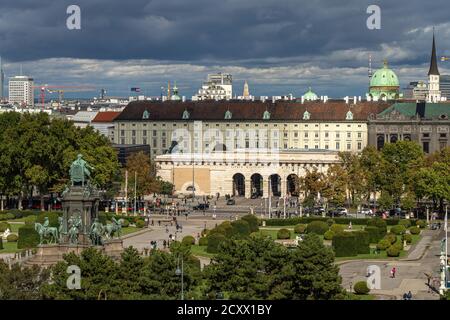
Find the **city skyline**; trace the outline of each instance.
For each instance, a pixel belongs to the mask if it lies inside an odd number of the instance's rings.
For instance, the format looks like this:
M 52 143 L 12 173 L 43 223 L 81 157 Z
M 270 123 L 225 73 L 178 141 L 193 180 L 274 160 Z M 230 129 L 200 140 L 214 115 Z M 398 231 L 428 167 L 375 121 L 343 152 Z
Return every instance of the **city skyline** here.
M 68 30 L 65 25 L 67 4 L 45 1 L 39 6 L 27 4 L 27 12 L 20 11 L 22 5 L 7 1 L 2 4 L 2 19 L 0 45 L 6 77 L 17 76 L 22 65 L 24 74 L 34 78 L 36 84 L 59 84 L 72 85 L 87 84 L 106 89 L 111 96 L 129 96 L 131 87 L 141 87 L 143 95 L 156 96 L 161 95 L 161 86 L 167 85 L 167 81 L 176 81 L 181 95 L 189 98 L 197 92 L 208 73 L 222 72 L 233 74 L 233 92 L 241 92 L 246 80 L 252 95 L 283 95 L 291 93 L 295 96 L 302 96 L 310 86 L 317 94 L 335 97 L 366 95 L 368 84 L 368 57 L 372 54 L 372 69 L 382 68 L 384 58 L 398 75 L 402 90 L 410 81 L 425 80 L 429 64 L 433 26 L 435 27 L 438 57 L 450 55 L 450 50 L 445 45 L 450 39 L 446 17 L 441 8 L 444 1 L 435 1 L 422 11 L 423 2 L 413 1 L 406 7 L 400 4 L 381 1 L 381 30 L 369 30 L 366 26 L 368 1 L 328 5 L 325 12 L 323 2 L 312 3 L 259 1 L 257 7 L 251 0 L 244 4 L 233 1 L 214 7 L 198 0 L 185 5 L 174 0 L 167 4 L 160 1 L 136 1 L 132 7 L 125 9 L 114 1 L 90 3 L 80 0 L 81 16 L 81 30 Z M 36 32 L 21 33 L 26 18 L 27 24 L 36 26 Z M 450 74 L 447 62 L 438 62 L 442 74 Z M 53 19 L 42 19 L 53 14 Z M 86 94 L 89 98 L 99 93 Z

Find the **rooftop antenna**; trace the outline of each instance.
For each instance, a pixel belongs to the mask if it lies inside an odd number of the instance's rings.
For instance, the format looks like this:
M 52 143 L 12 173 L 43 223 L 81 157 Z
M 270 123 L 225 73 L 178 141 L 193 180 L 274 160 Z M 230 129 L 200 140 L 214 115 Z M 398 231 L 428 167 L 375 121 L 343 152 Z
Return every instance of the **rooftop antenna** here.
M 372 56 L 369 52 L 369 63 L 368 70 L 369 84 L 370 86 L 370 81 L 372 77 Z
M 20 64 L 20 76 L 22 76 L 22 72 L 23 66 L 24 65 Z

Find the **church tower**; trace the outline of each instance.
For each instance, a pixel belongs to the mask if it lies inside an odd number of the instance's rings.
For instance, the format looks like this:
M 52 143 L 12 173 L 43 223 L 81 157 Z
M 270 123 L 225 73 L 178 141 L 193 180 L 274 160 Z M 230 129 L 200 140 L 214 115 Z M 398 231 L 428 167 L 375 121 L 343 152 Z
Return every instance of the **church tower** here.
M 428 88 L 427 102 L 437 102 L 441 101 L 440 80 L 440 74 L 438 69 L 436 52 L 434 31 L 433 34 L 432 52 L 431 56 L 430 67 L 428 74 L 429 79 Z

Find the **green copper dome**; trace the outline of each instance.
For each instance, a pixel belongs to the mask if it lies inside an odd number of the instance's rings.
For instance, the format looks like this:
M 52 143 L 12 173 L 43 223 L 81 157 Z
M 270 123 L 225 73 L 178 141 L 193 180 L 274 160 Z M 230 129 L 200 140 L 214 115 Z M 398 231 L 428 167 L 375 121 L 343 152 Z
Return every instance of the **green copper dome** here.
M 387 63 L 385 60 L 384 67 L 376 71 L 373 75 L 370 82 L 370 87 L 399 87 L 399 81 L 397 76 L 392 70 L 388 68 Z
M 309 87 L 309 89 L 303 96 L 304 100 L 308 101 L 308 100 L 310 101 L 319 99 L 318 98 L 318 97 L 311 89 L 311 87 Z

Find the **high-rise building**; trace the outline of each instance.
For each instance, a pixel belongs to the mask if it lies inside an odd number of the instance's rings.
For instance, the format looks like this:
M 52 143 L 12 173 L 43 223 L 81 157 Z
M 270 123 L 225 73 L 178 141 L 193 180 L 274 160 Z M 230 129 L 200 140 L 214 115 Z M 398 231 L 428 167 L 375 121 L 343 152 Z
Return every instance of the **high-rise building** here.
M 192 97 L 192 100 L 228 100 L 232 99 L 232 74 L 225 74 L 219 73 L 217 74 L 208 74 L 207 81 L 203 83 L 202 87 L 201 87 L 196 95 Z
M 9 78 L 9 103 L 23 106 L 32 107 L 34 106 L 34 92 L 33 88 L 34 82 L 33 78 L 26 76 L 17 76 Z
M 429 79 L 427 101 L 430 102 L 437 102 L 441 101 L 440 80 L 440 74 L 438 69 L 436 53 L 435 39 L 434 32 L 433 34 L 432 52 L 431 56 L 430 67 L 428 74 Z
M 4 95 L 4 74 L 2 61 L 0 56 L 0 102 L 3 99 Z
M 440 78 L 440 84 L 441 96 L 447 99 L 448 100 L 450 100 L 450 75 L 441 75 Z

